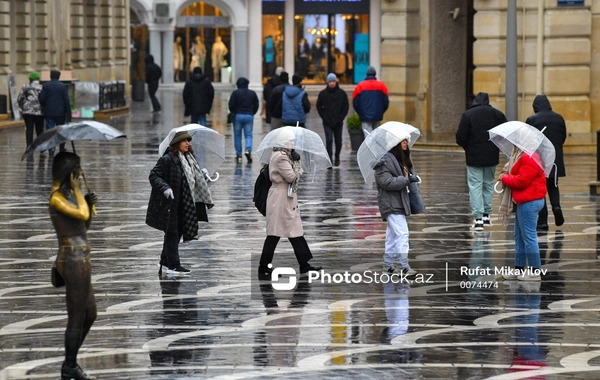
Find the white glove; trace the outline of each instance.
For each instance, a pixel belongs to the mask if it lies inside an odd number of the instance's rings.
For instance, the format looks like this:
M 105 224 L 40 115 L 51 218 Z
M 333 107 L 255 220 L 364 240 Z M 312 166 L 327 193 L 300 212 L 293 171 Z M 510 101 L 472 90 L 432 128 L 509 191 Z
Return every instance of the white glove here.
M 164 196 L 169 199 L 170 197 L 170 199 L 174 199 L 174 195 L 172 189 L 170 188 L 166 190 L 163 193 Z
M 201 170 L 203 174 L 206 181 L 209 181 L 210 180 L 210 176 L 208 170 L 206 168 L 202 168 Z

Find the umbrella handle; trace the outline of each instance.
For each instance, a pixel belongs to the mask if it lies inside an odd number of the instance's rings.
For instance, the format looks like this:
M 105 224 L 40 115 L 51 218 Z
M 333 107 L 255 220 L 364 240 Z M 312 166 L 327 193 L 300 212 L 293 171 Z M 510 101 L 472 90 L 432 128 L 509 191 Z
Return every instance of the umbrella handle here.
M 494 186 L 494 191 L 499 194 L 503 193 L 504 191 L 504 189 L 502 189 L 499 191 L 498 192 L 497 186 L 500 182 L 501 181 L 497 181 Z
M 92 192 L 91 191 L 88 183 L 84 173 L 83 170 L 81 171 L 82 177 L 83 179 L 88 193 Z M 97 214 L 95 205 L 92 205 L 91 211 L 93 216 L 96 216 Z
M 216 178 L 214 178 L 214 179 L 209 176 L 207 176 L 207 179 L 211 182 L 215 182 L 219 179 L 219 175 L 220 176 L 218 172 L 215 172 Z

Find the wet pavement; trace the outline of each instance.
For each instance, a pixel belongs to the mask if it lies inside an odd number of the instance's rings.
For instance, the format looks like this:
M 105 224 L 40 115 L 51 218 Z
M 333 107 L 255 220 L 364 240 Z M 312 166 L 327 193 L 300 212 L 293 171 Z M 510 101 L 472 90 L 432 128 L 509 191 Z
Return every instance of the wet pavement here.
M 235 164 L 232 131 L 224 122 L 227 93 L 219 91 L 208 124 L 226 136 L 227 159 L 219 171 L 222 177 L 211 185 L 215 207 L 209 211 L 210 223 L 200 224 L 201 239 L 181 246 L 182 263 L 193 271 L 189 276 L 174 278 L 156 276 L 163 234 L 143 224 L 150 191 L 148 176 L 157 159 L 157 146 L 171 127 L 184 124 L 180 89 L 158 91 L 164 111 L 152 115 L 149 102 L 132 104 L 132 115 L 114 118 L 108 123 L 125 132 L 129 139 L 104 143 L 82 142 L 76 144 L 89 183 L 99 196 L 98 213 L 88 234 L 92 248 L 94 285 L 99 315 L 79 354 L 79 364 L 90 374 L 102 379 L 273 378 L 306 378 L 507 379 L 600 379 L 600 317 L 599 198 L 588 196 L 588 181 L 595 179 L 595 156 L 567 156 L 567 177 L 559 181 L 566 224 L 557 229 L 550 216 L 550 231 L 539 235 L 543 268 L 548 270 L 541 284 L 505 281 L 494 271 L 512 263 L 514 252 L 512 226 L 501 226 L 493 214 L 495 225 L 481 233 L 472 233 L 463 153 L 415 150 L 412 155 L 423 182 L 420 188 L 429 212 L 409 217 L 411 266 L 422 274 L 412 284 L 366 281 L 366 274 L 381 270 L 386 225 L 378 216 L 376 190 L 364 185 L 346 131 L 340 167 L 303 178 L 299 191 L 305 235 L 317 263 L 333 276 L 330 284 L 299 276 L 294 290 L 275 290 L 270 282 L 256 280 L 256 261 L 265 238 L 265 220 L 252 205 L 252 192 L 260 163 Z M 54 289 L 48 280 L 58 244 L 47 211 L 51 174 L 46 155 L 36 154 L 33 160 L 19 160 L 25 146 L 23 129 L 0 130 L 0 158 L 4 164 L 0 194 L 0 379 L 57 379 L 62 361 L 66 313 L 63 289 Z M 274 266 L 298 269 L 289 242 L 282 240 L 276 253 Z M 269 129 L 256 118 L 254 132 L 255 149 Z M 323 136 L 321 125 L 313 109 L 307 126 Z M 338 281 L 348 271 L 349 283 Z M 468 275 L 463 270 L 480 267 Z M 496 195 L 494 209 L 500 204 Z

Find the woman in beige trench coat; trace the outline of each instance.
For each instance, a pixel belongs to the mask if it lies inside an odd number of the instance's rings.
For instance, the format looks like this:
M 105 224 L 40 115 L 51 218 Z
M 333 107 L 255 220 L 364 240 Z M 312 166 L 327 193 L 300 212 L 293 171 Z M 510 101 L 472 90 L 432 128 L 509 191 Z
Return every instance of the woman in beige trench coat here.
M 294 252 L 300 266 L 300 273 L 306 273 L 312 270 L 321 271 L 322 267 L 314 267 L 309 264 L 312 255 L 304 236 L 296 192 L 299 180 L 303 172 L 300 163 L 300 155 L 293 150 L 294 138 L 293 133 L 282 132 L 279 136 L 278 147 L 273 148 L 269 166 L 269 173 L 272 184 L 268 194 L 266 216 L 266 228 L 267 236 L 263 246 L 259 269 L 259 277 L 270 277 L 272 270 L 271 264 L 277 245 L 281 237 L 288 238 L 293 247 Z

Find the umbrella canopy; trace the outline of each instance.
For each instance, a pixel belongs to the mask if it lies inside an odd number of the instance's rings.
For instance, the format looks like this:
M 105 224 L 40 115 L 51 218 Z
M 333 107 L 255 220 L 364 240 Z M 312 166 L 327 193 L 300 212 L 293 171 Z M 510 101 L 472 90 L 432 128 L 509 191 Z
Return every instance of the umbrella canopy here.
M 547 137 L 538 129 L 528 124 L 518 121 L 509 121 L 489 130 L 490 140 L 509 158 L 515 145 L 525 153 L 534 159 L 543 170 L 548 178 L 555 160 L 555 150 L 553 145 Z
M 373 166 L 390 150 L 408 137 L 410 138 L 409 147 L 413 145 L 420 136 L 420 131 L 412 125 L 394 121 L 390 121 L 383 124 L 371 132 L 365 139 L 359 148 L 357 155 L 357 159 L 361 173 L 366 183 L 373 183 L 375 180 Z
M 291 147 L 301 155 L 301 161 L 302 167 L 305 172 L 313 174 L 319 170 L 325 169 L 332 166 L 330 159 L 322 140 L 317 133 L 302 127 L 285 126 L 274 130 L 268 133 L 261 142 L 256 152 L 261 163 L 269 164 L 273 148 L 278 147 L 284 148 Z
M 194 151 L 194 155 L 201 168 L 206 168 L 211 177 L 225 160 L 225 137 L 213 129 L 196 124 L 189 124 L 184 126 L 173 128 L 159 145 L 158 154 L 159 158 L 163 156 L 168 149 L 170 143 L 177 132 L 186 131 L 192 136 L 191 144 Z
M 90 120 L 86 120 L 65 124 L 48 130 L 37 137 L 24 153 L 23 157 L 34 153 L 41 152 L 51 149 L 62 143 L 69 141 L 88 140 L 93 140 L 106 141 L 122 137 L 126 138 L 126 135 L 114 128 L 106 124 Z

